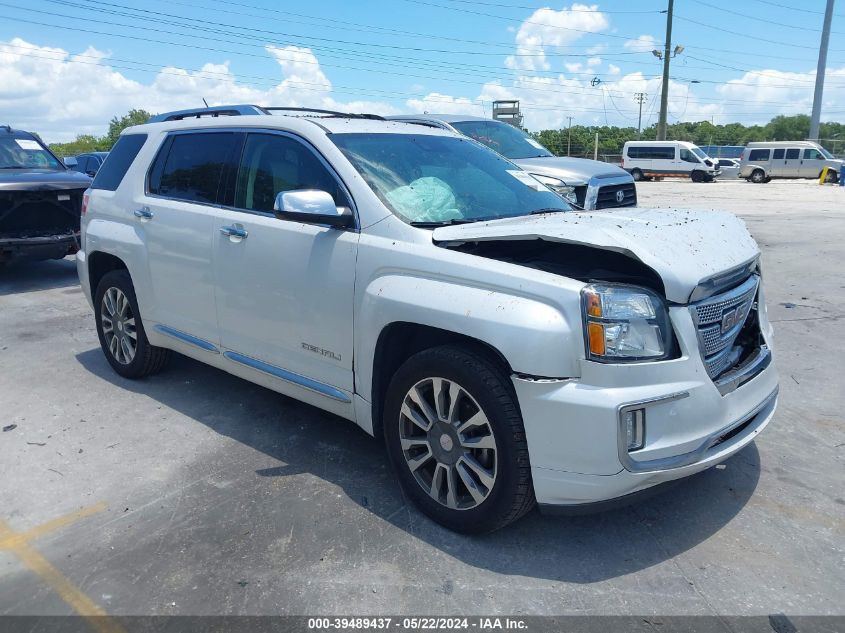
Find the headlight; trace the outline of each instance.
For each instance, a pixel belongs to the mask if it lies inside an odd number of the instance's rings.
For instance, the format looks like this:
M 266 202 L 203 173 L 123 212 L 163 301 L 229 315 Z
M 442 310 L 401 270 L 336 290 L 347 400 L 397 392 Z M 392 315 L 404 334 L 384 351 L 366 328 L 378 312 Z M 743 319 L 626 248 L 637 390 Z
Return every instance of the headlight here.
M 648 289 L 630 286 L 603 284 L 594 284 L 582 289 L 582 303 L 585 322 L 585 339 L 587 358 L 601 362 L 620 362 L 664 359 L 672 353 L 673 337 L 667 310 L 661 298 Z
M 569 186 L 563 181 L 557 178 L 538 174 L 530 174 L 536 179 L 562 197 L 568 202 L 572 204 L 578 204 L 577 200 L 577 196 L 575 192 L 575 187 Z

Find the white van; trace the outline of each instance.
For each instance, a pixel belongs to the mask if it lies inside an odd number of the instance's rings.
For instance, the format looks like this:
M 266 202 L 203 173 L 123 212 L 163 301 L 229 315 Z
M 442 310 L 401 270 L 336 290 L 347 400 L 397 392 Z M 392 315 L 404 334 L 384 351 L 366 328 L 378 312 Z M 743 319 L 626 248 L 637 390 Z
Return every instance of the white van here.
M 750 142 L 741 156 L 740 177 L 755 183 L 769 182 L 773 178 L 798 178 L 819 179 L 825 167 L 828 167 L 827 182 L 836 182 L 844 161 L 836 159 L 826 150 L 815 142 L 807 141 L 778 141 L 776 142 Z
M 660 177 L 688 177 L 695 182 L 711 181 L 721 173 L 717 162 L 710 158 L 698 147 L 692 143 L 680 141 L 630 141 L 625 143 L 623 150 L 622 167 L 631 174 L 635 181 Z

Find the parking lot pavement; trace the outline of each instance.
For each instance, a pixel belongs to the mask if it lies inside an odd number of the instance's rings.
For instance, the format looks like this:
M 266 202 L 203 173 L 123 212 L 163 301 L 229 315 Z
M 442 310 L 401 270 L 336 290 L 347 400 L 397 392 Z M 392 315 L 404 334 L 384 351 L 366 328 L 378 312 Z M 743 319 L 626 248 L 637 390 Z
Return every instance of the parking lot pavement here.
M 97 345 L 92 314 L 79 289 L 72 260 L 12 266 L 0 271 L 0 508 L 0 614 L 435 614 L 845 614 L 845 444 L 843 374 L 845 191 L 805 183 L 756 186 L 741 182 L 702 184 L 662 182 L 639 185 L 642 204 L 730 208 L 744 217 L 763 248 L 765 283 L 782 381 L 780 409 L 758 441 L 720 467 L 707 471 L 640 505 L 594 516 L 561 518 L 533 514 L 504 530 L 482 537 L 459 536 L 437 526 L 407 505 L 391 473 L 382 446 L 352 424 L 180 356 L 162 375 L 135 383 L 113 374 Z

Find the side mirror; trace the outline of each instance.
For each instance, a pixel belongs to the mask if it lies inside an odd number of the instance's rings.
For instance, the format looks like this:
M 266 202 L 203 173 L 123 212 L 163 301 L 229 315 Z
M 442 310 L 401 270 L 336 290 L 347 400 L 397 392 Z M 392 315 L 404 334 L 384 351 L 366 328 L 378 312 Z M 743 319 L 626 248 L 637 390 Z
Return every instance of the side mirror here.
M 333 197 L 328 192 L 317 190 L 293 190 L 278 193 L 275 199 L 274 208 L 275 215 L 280 219 L 296 221 L 312 224 L 328 225 L 334 228 L 347 228 L 353 225 L 353 216 L 350 209 L 336 206 Z

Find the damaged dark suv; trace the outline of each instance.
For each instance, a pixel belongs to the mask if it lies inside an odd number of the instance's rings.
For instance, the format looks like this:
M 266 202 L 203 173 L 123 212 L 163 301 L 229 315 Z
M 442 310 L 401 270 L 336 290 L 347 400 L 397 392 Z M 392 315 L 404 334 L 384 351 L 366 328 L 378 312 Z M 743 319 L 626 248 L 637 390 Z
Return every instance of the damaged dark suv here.
M 33 260 L 60 259 L 78 250 L 82 196 L 92 181 L 88 176 L 68 169 L 35 135 L 6 126 L 0 126 L 0 265 L 17 259 Z

